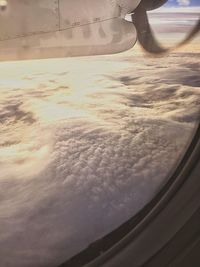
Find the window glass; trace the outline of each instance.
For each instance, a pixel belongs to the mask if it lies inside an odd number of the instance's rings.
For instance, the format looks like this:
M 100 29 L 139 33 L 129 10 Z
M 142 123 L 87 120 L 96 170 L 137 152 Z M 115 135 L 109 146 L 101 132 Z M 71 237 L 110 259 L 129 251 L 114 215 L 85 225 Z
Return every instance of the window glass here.
M 160 57 L 148 56 L 138 45 L 124 53 L 114 55 L 56 59 L 0 62 L 0 213 L 0 252 L 1 266 L 20 267 L 50 267 L 56 266 L 79 252 L 98 239 L 104 236 L 132 217 L 154 197 L 164 185 L 184 154 L 199 121 L 200 88 L 199 63 L 200 53 L 199 36 L 189 44 L 167 55 Z M 189 24 L 192 9 L 198 2 L 186 1 L 169 1 L 169 5 L 179 7 L 187 3 L 188 7 L 184 7 L 184 13 L 190 12 L 181 30 Z M 168 20 L 168 14 L 153 17 L 155 24 L 160 18 Z M 179 29 L 179 15 L 173 19 L 173 25 Z M 159 26 L 159 31 L 164 30 L 162 22 Z

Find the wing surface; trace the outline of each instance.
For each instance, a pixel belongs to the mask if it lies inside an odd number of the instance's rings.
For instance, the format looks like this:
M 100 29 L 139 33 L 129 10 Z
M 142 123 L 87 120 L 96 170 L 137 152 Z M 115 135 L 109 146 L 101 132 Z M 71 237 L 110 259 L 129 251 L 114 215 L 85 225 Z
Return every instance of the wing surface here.
M 121 18 L 120 13 L 120 8 L 116 1 L 110 0 L 18 0 L 8 0 L 8 5 L 6 9 L 0 12 L 0 60 L 16 60 L 38 58 L 60 57 L 81 56 L 101 54 L 108 54 L 117 53 L 131 48 L 136 43 L 136 33 L 135 26 Z

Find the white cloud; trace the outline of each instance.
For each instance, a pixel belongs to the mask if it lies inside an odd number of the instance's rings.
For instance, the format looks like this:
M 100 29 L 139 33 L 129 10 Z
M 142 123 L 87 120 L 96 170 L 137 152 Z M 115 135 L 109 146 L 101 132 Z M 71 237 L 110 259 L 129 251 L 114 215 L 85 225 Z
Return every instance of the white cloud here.
M 191 2 L 190 0 L 177 0 L 177 1 L 180 6 L 189 6 Z

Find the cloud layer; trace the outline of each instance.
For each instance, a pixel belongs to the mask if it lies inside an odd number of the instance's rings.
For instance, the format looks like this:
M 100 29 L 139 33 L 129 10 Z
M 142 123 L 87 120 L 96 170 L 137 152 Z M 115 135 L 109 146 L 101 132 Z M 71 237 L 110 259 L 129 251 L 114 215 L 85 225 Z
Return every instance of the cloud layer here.
M 139 55 L 132 56 L 133 50 L 120 55 L 100 57 L 7 63 L 0 63 L 0 121 L 1 125 L 0 156 L 0 230 L 0 249 L 1 267 L 52 267 L 57 265 L 86 247 L 92 242 L 110 232 L 136 213 L 159 191 L 166 181 L 171 171 L 183 154 L 199 118 L 200 87 L 198 53 L 175 53 L 163 58 L 150 58 Z

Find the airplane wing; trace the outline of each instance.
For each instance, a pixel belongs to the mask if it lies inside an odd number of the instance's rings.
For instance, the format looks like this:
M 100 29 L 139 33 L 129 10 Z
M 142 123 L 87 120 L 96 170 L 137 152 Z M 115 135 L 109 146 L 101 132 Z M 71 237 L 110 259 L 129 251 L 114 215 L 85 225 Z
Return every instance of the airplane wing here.
M 131 23 L 122 18 L 122 7 L 118 4 L 119 0 L 7 0 L 7 7 L 0 10 L 0 60 L 17 60 L 38 58 L 61 57 L 80 56 L 117 53 L 129 49 L 135 44 L 137 36 L 135 26 Z M 141 0 L 133 0 L 132 8 L 136 7 Z

